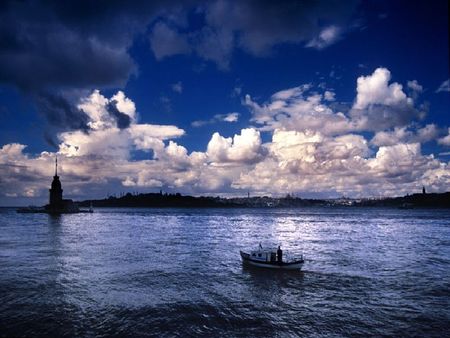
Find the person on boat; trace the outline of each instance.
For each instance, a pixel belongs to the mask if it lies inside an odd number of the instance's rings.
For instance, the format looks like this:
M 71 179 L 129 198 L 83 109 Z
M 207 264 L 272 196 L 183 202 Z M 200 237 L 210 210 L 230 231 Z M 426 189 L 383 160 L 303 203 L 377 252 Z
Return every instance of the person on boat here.
M 282 261 L 282 257 L 283 253 L 281 248 L 282 247 L 278 246 L 277 253 L 277 259 L 278 263 L 280 263 L 281 265 Z

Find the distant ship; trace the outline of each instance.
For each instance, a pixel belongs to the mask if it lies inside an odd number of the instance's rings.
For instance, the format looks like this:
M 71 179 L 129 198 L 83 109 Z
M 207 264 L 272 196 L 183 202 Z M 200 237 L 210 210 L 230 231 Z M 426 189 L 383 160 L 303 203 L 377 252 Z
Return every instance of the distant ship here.
M 49 190 L 49 204 L 42 207 L 34 207 L 32 206 L 24 208 L 21 208 L 16 211 L 19 213 L 38 213 L 59 214 L 78 213 L 82 213 L 93 212 L 92 207 L 88 210 L 83 210 L 78 208 L 77 204 L 70 199 L 63 199 L 63 191 L 61 183 L 57 172 L 58 168 L 57 157 L 55 160 L 55 174 Z

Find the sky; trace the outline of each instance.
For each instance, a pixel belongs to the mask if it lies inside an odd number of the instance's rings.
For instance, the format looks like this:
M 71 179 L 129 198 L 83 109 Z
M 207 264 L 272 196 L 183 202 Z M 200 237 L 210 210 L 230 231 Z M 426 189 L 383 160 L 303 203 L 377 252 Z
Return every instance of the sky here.
M 80 200 L 98 198 L 130 192 L 178 192 L 191 195 L 238 196 L 284 196 L 288 194 L 303 198 L 370 197 L 399 196 L 421 192 L 423 185 L 429 193 L 450 191 L 450 99 L 448 1 L 226 1 L 2 1 L 0 5 L 0 205 L 41 205 L 47 202 L 56 156 L 65 198 Z

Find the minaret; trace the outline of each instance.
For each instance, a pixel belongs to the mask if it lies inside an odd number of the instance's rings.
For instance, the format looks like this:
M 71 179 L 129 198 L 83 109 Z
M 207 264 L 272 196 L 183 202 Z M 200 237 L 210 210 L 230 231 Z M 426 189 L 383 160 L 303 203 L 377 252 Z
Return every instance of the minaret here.
M 55 174 L 51 185 L 51 189 L 49 189 L 49 201 L 50 207 L 58 207 L 61 205 L 62 201 L 62 194 L 63 192 L 57 171 L 58 166 L 57 161 L 57 156 L 55 159 Z

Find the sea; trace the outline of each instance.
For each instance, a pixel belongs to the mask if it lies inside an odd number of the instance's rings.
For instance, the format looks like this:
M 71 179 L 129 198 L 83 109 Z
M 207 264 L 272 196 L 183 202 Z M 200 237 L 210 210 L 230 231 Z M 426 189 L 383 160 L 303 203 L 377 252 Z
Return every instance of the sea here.
M 343 207 L 306 207 L 291 209 L 129 209 L 97 208 L 93 214 L 71 214 L 56 216 L 44 214 L 19 214 L 12 208 L 0 208 L 0 337 L 450 337 L 450 210 Z M 249 251 L 260 245 L 264 247 L 280 247 L 293 256 L 304 254 L 305 263 L 301 271 L 279 271 L 243 266 L 239 250 Z

